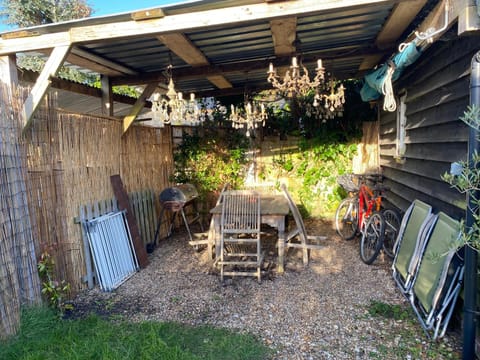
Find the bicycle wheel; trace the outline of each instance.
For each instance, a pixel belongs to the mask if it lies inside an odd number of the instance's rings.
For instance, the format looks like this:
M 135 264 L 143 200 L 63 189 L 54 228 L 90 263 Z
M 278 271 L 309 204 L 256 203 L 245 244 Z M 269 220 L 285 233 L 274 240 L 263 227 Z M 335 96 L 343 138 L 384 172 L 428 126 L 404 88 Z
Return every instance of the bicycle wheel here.
M 336 211 L 335 218 L 336 232 L 345 240 L 349 240 L 353 239 L 358 229 L 358 203 L 356 198 L 345 198 L 339 205 Z
M 386 255 L 392 259 L 394 258 L 394 252 L 393 250 L 400 227 L 401 220 L 399 215 L 397 211 L 392 209 L 384 210 L 383 214 L 385 221 L 385 235 L 383 243 L 383 249 Z
M 380 212 L 375 212 L 369 218 L 362 233 L 362 236 L 360 244 L 360 256 L 363 262 L 368 265 L 372 264 L 378 255 L 383 245 L 383 241 L 385 233 L 385 220 L 383 216 Z

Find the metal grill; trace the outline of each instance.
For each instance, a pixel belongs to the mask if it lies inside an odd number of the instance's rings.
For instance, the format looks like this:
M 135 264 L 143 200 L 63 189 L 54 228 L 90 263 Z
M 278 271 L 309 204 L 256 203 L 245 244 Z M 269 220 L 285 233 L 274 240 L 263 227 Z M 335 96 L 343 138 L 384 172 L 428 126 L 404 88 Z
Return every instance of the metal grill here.
M 102 290 L 107 291 L 114 290 L 135 273 L 138 268 L 138 264 L 129 230 L 124 219 L 124 212 L 117 212 L 107 214 L 83 223 L 93 257 L 95 267 L 98 281 Z
M 164 189 L 159 195 L 159 199 L 162 206 L 159 218 L 157 229 L 155 235 L 154 244 L 147 244 L 147 251 L 151 253 L 156 245 L 158 236 L 162 221 L 165 215 L 165 210 L 170 210 L 173 214 L 171 219 L 167 237 L 172 234 L 175 223 L 175 219 L 178 213 L 180 213 L 188 233 L 191 243 L 193 240 L 189 225 L 198 220 L 203 233 L 203 227 L 201 222 L 200 215 L 197 209 L 195 200 L 198 198 L 198 192 L 193 184 L 182 184 L 177 186 Z M 188 220 L 184 210 L 187 205 L 191 205 L 194 210 L 194 218 L 189 221 Z
M 160 203 L 162 204 L 162 208 L 172 211 L 176 212 L 181 210 L 182 208 L 191 203 L 198 197 L 198 193 L 196 189 L 193 185 L 189 184 L 182 184 L 177 186 L 164 189 L 160 194 Z

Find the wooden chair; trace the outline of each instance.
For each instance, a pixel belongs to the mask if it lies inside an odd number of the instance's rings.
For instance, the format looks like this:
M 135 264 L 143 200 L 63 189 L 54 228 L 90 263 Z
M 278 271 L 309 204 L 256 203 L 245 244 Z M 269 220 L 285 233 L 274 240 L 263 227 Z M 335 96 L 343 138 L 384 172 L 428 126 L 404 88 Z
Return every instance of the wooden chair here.
M 289 193 L 285 184 L 281 184 L 281 189 L 284 195 L 287 200 L 294 219 L 296 224 L 296 227 L 287 233 L 285 248 L 298 248 L 302 249 L 303 253 L 303 262 L 305 266 L 308 265 L 308 250 L 319 250 L 325 247 L 317 243 L 321 241 L 326 240 L 327 236 L 320 236 L 308 235 L 301 215 L 299 210 Z M 292 242 L 293 238 L 294 239 L 298 237 L 301 242 Z
M 261 283 L 261 267 L 263 259 L 260 240 L 261 232 L 260 196 L 258 192 L 247 190 L 230 190 L 224 192 L 222 196 L 222 210 L 220 232 L 220 258 L 218 262 L 220 269 L 221 279 L 223 282 L 225 276 L 255 276 Z

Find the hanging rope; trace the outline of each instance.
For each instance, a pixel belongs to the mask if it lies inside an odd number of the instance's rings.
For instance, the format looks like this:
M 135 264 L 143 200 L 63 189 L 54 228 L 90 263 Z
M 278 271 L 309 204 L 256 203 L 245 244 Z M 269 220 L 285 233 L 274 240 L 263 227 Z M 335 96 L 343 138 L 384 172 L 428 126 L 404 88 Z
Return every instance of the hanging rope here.
M 385 97 L 384 98 L 383 110 L 387 111 L 392 112 L 396 110 L 396 103 L 394 93 L 393 94 L 392 76 L 395 70 L 395 66 L 393 62 L 389 61 L 388 68 L 385 77 L 383 81 L 381 89 L 382 89 L 382 93 Z

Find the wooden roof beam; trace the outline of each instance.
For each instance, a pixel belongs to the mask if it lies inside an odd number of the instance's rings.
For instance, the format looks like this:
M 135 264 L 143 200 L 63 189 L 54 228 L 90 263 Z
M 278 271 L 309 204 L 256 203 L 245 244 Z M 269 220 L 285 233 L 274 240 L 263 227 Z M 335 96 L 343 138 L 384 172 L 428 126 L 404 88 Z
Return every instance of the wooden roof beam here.
M 464 5 L 463 9 L 459 13 L 459 17 L 458 24 L 459 22 L 458 30 L 458 34 L 461 35 L 467 32 L 477 31 L 480 30 L 480 21 L 479 10 L 478 8 L 480 5 L 478 2 L 475 5 L 475 0 L 464 0 Z
M 34 31 L 22 37 L 13 38 L 7 34 L 3 35 L 0 40 L 0 56 L 20 52 L 36 51 L 43 49 L 69 44 L 78 44 L 108 39 L 112 40 L 116 39 L 173 33 L 182 33 L 188 31 L 193 31 L 226 25 L 232 26 L 246 22 L 263 20 L 268 21 L 286 17 L 299 16 L 316 12 L 341 11 L 346 8 L 365 6 L 374 6 L 378 4 L 389 4 L 393 0 L 344 0 L 330 1 L 304 0 L 302 1 L 291 1 L 268 3 L 259 3 L 247 5 L 193 12 L 187 12 L 148 20 L 138 21 L 133 20 L 120 22 L 73 27 L 66 31 L 47 33 L 42 34 Z M 55 30 L 54 25 L 51 30 Z
M 383 49 L 394 46 L 397 46 L 400 37 L 416 17 L 427 2 L 427 0 L 419 0 L 413 1 L 401 2 L 397 4 L 381 30 L 377 36 L 376 41 L 376 45 L 379 49 Z
M 423 50 L 430 46 L 434 41 L 438 39 L 451 28 L 454 24 L 458 22 L 458 34 L 460 35 L 465 31 L 474 31 L 476 26 L 475 21 L 479 22 L 477 30 L 480 29 L 480 19 L 475 19 L 469 15 L 468 15 L 471 11 L 472 0 L 441 0 L 417 28 L 415 32 L 410 35 L 405 41 L 406 42 L 414 40 L 418 34 L 423 36 L 433 31 L 434 35 L 427 40 L 422 40 L 421 46 Z
M 138 75 L 137 72 L 125 66 L 91 53 L 91 52 L 76 47 L 72 47 L 65 61 L 73 65 L 99 73 L 99 74 L 114 77 L 128 75 Z M 38 52 L 48 55 L 50 54 L 52 49 L 42 49 Z
M 478 16 L 471 16 L 472 6 L 472 0 L 441 0 L 417 28 L 416 33 L 427 33 L 431 30 L 437 34 L 428 41 L 423 41 L 422 47 L 425 49 L 427 47 L 435 40 L 442 36 L 447 31 L 458 21 L 458 33 L 460 36 L 463 32 L 470 31 L 475 31 L 480 29 L 480 20 Z M 414 40 L 416 35 L 412 33 L 404 42 L 408 42 Z M 360 65 L 360 69 L 365 68 L 367 59 Z M 371 66 L 368 68 L 373 68 L 378 62 L 371 61 Z M 410 4 L 410 2 L 406 2 L 406 4 Z
M 167 34 L 156 36 L 160 41 L 178 56 L 184 60 L 185 62 L 194 67 L 201 66 L 210 65 L 209 61 L 199 49 L 182 33 L 174 33 L 172 34 Z M 232 88 L 232 84 L 222 75 L 205 76 L 206 78 L 219 89 Z
M 428 0 L 419 0 L 415 1 L 400 2 L 396 5 L 383 27 L 377 36 L 375 44 L 380 49 L 385 49 L 394 46 L 398 46 L 398 41 L 400 37 L 415 18 Z M 376 54 L 374 55 L 368 56 L 364 59 L 359 68 L 359 71 L 363 71 L 371 69 L 380 62 L 384 54 Z
M 51 80 L 51 88 L 57 89 L 84 95 L 95 97 L 101 99 L 102 95 L 102 90 L 91 86 L 74 82 L 56 77 L 52 77 Z M 17 70 L 18 76 L 19 81 L 27 82 L 31 82 L 35 83 L 38 78 L 39 74 L 33 71 L 29 70 Z M 113 93 L 113 101 L 124 104 L 134 105 L 137 99 L 129 96 Z M 147 102 L 145 107 L 150 107 Z
M 173 69 L 173 76 L 175 80 L 192 79 L 209 76 L 222 75 L 259 70 L 265 70 L 265 75 L 272 59 L 265 59 L 261 60 L 254 60 L 238 63 L 234 63 L 215 65 L 209 65 L 193 67 L 183 67 Z M 166 81 L 163 71 L 155 71 L 157 72 L 144 73 L 137 76 L 112 77 L 112 85 L 133 85 L 144 84 L 152 82 L 165 83 Z M 381 57 L 396 49 L 390 48 L 380 52 L 378 49 L 373 48 L 366 51 L 362 50 L 355 52 L 349 51 L 343 56 L 339 55 L 338 51 L 334 49 L 322 52 L 321 58 L 327 61 L 330 59 L 337 60 L 341 59 L 344 60 L 364 55 L 368 56 L 381 53 Z M 291 60 L 291 56 L 282 56 L 274 59 L 275 65 L 279 67 L 290 65 Z M 303 56 L 302 62 L 305 64 L 315 63 L 320 56 L 316 55 Z
M 130 68 L 123 65 L 107 59 L 78 47 L 73 47 L 69 55 L 66 60 L 67 61 L 72 64 L 75 65 L 92 70 L 100 74 L 110 76 L 134 75 L 138 75 L 138 72 Z
M 270 21 L 270 26 L 274 47 L 274 51 L 276 56 L 280 56 L 291 55 L 296 52 L 295 39 L 296 41 L 297 17 L 289 17 Z

